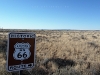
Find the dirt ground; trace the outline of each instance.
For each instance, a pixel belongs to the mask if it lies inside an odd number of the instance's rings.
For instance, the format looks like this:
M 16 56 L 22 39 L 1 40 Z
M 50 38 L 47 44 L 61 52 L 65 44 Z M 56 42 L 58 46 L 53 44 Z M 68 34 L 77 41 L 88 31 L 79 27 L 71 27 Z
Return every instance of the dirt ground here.
M 31 70 L 29 70 L 31 74 L 32 75 L 100 75 L 100 31 L 84 31 L 78 30 L 80 31 L 68 30 L 42 30 L 38 31 L 39 30 L 32 32 L 36 33 L 36 62 L 35 67 Z M 7 39 L 7 33 L 2 33 L 1 31 L 0 38 L 0 71 L 1 69 L 0 75 L 11 75 L 11 73 L 6 72 L 5 68 L 6 58 L 5 51 L 6 53 Z M 31 75 L 26 71 L 25 70 L 24 75 Z

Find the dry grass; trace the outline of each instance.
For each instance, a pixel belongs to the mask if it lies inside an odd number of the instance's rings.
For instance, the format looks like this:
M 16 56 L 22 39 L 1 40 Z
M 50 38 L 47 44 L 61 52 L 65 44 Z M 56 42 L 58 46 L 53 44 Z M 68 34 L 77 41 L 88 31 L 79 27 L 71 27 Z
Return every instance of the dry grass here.
M 100 31 L 46 31 L 43 30 L 39 31 L 35 31 L 37 37 L 36 40 L 36 64 L 35 68 L 34 68 L 30 71 L 32 74 L 33 75 L 100 75 L 100 39 Z M 0 46 L 0 52 L 1 50 L 0 59 L 0 66 L 2 66 L 3 67 L 6 62 L 5 54 L 6 50 L 6 40 L 5 42 L 6 37 L 5 35 L 5 39 L 2 39 L 1 37 Z M 2 71 L 1 70 L 0 75 L 3 75 L 2 72 L 6 74 L 7 73 L 7 75 L 11 75 L 10 73 L 6 72 L 5 69 L 2 68 Z M 27 75 L 29 74 L 25 72 L 25 75 Z M 0 35 L 4 35 L 5 34 L 0 34 Z

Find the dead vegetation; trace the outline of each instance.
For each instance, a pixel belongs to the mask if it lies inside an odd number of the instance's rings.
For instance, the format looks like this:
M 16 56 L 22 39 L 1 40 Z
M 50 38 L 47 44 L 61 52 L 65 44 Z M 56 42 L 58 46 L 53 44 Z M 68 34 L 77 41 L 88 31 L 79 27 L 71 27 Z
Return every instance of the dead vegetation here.
M 36 35 L 36 63 L 35 67 L 29 72 L 33 75 L 100 75 L 100 39 L 100 31 L 58 31 L 50 30 L 43 30 L 39 31 L 35 31 Z M 0 67 L 1 66 L 3 67 L 5 65 L 6 61 L 6 55 L 7 39 L 6 33 L 2 34 L 0 34 Z M 0 75 L 11 75 L 11 73 L 6 72 L 5 68 L 2 68 Z M 30 74 L 25 72 L 27 71 L 24 71 L 24 75 L 28 75 Z M 6 34 L 4 38 L 1 37 L 1 36 L 5 34 Z

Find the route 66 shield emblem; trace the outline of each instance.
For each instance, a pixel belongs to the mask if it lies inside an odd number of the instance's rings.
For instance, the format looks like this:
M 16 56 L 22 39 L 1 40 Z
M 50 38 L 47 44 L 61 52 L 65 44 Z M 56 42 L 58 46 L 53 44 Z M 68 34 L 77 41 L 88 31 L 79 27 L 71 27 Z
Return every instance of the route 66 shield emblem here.
M 29 49 L 30 48 L 30 44 L 28 43 L 16 43 L 14 46 L 15 50 L 13 54 L 14 59 L 17 60 L 21 60 L 22 61 L 28 59 L 30 57 L 31 53 Z

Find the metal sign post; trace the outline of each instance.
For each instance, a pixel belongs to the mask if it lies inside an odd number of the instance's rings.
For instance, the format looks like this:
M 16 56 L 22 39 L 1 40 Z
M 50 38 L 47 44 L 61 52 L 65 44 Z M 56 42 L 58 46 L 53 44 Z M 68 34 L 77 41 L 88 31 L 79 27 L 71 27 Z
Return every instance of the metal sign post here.
M 24 33 L 26 32 L 22 33 L 24 32 L 17 33 L 13 32 L 14 33 L 9 33 L 8 38 L 7 53 L 7 71 L 11 72 L 16 71 L 20 71 L 20 75 L 22 75 L 22 70 L 26 70 L 31 69 L 34 67 L 35 63 L 35 50 L 36 36 L 34 33 Z
M 19 75 L 23 75 L 23 71 L 21 69 L 19 72 Z

